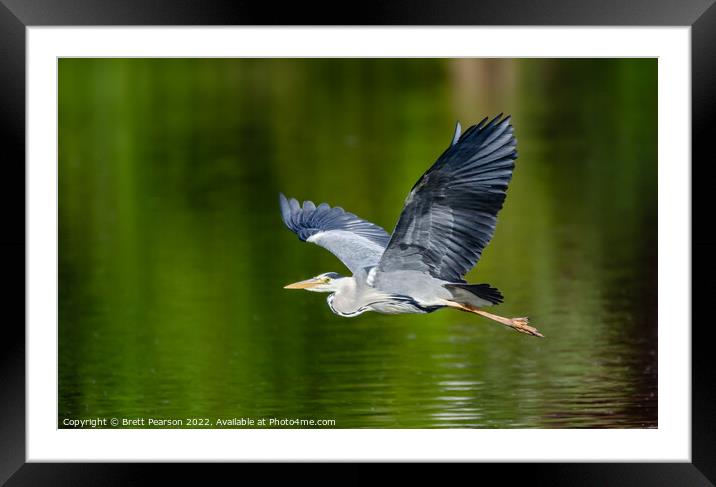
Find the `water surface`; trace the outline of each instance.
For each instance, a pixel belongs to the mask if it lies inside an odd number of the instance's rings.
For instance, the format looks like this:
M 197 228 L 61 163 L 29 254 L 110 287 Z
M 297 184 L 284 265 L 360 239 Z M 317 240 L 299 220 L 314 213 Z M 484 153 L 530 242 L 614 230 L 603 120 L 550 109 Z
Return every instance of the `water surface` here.
M 334 419 L 338 428 L 640 428 L 657 426 L 656 203 L 656 60 L 617 60 L 380 60 L 62 59 L 59 72 L 59 427 L 65 418 L 113 417 Z M 520 155 L 494 239 L 467 280 L 493 284 L 505 294 L 505 303 L 492 311 L 507 316 L 528 316 L 546 337 L 542 340 L 517 333 L 477 316 L 446 310 L 422 316 L 385 316 L 367 313 L 351 320 L 332 315 L 322 294 L 283 290 L 282 285 L 328 271 L 348 272 L 324 249 L 299 242 L 280 222 L 277 193 L 339 205 L 392 231 L 407 191 L 449 143 L 456 118 L 466 126 L 500 112 L 512 113 Z

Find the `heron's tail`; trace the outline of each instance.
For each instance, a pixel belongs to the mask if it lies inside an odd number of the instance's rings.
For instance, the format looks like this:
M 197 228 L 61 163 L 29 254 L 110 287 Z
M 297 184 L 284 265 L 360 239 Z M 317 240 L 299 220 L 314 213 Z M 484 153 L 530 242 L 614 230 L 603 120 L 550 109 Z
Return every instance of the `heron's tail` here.
M 444 284 L 444 287 L 451 292 L 455 301 L 459 303 L 468 304 L 475 307 L 482 307 L 500 303 L 504 300 L 501 292 L 488 284 L 477 284 L 456 283 L 452 284 Z

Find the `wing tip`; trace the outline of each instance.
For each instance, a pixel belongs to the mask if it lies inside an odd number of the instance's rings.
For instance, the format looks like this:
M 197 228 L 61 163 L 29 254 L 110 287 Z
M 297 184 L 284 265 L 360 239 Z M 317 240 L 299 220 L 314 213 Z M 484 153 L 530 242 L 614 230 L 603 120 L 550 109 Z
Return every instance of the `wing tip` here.
M 451 146 L 453 146 L 459 141 L 460 137 L 462 134 L 462 128 L 459 120 L 455 122 L 457 123 L 456 124 L 453 137 L 451 144 Z
M 287 228 L 296 233 L 299 229 L 296 219 L 302 211 L 301 204 L 294 198 L 287 198 L 283 193 L 279 192 L 279 201 L 282 219 Z
M 460 135 L 454 138 L 451 147 L 461 141 L 483 133 L 488 130 L 505 125 L 511 126 L 511 122 L 512 114 L 505 115 L 504 112 L 501 112 L 493 117 L 485 117 L 479 122 L 471 126 Z
M 479 145 L 483 145 L 492 141 L 501 134 L 507 133 L 511 135 L 511 139 L 500 146 L 509 144 L 516 145 L 516 141 L 514 134 L 511 114 L 504 115 L 504 112 L 502 112 L 490 119 L 487 117 L 483 118 L 480 122 L 469 127 L 459 138 L 458 142 L 462 142 L 473 143 Z
M 505 115 L 504 112 L 501 112 L 493 118 L 488 125 L 493 127 L 505 125 L 509 125 L 511 121 L 512 115 L 510 114 Z

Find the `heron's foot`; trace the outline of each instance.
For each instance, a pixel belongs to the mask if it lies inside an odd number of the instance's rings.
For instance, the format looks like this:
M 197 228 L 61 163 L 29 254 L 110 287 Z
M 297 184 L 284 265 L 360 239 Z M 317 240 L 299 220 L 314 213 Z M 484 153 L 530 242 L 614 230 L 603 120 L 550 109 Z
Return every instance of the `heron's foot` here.
M 526 317 L 508 318 L 496 315 L 479 308 L 463 303 L 448 302 L 447 305 L 468 312 L 474 313 L 498 322 L 519 332 L 533 336 L 540 337 L 544 337 L 537 329 L 529 325 L 529 319 Z
M 529 319 L 526 317 L 520 317 L 516 318 L 511 318 L 511 324 L 507 325 L 519 332 L 539 337 L 544 337 L 537 329 L 529 325 Z

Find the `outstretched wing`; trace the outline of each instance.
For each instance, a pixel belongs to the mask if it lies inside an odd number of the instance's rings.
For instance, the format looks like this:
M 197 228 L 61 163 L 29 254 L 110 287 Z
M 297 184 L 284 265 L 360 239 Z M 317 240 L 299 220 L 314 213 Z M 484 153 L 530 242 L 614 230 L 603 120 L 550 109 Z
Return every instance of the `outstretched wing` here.
M 390 238 L 384 229 L 338 207 L 331 208 L 328 204 L 322 203 L 316 207 L 312 201 L 305 201 L 302 207 L 296 199 L 288 199 L 280 193 L 280 204 L 283 221 L 290 230 L 297 234 L 300 240 L 314 243 L 327 249 L 337 257 L 354 273 L 366 267 L 371 267 L 377 265 Z
M 499 115 L 487 124 L 487 118 L 468 129 L 458 138 L 460 128 L 459 123 L 452 144 L 412 188 L 393 234 L 379 264 L 378 271 L 413 270 L 427 272 L 437 278 L 453 282 L 461 282 L 465 274 L 474 267 L 494 233 L 497 213 L 502 207 L 517 155 L 516 144 L 510 118 Z

